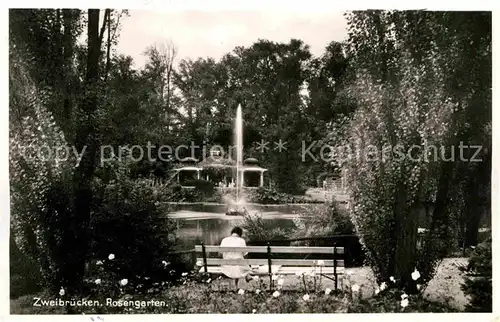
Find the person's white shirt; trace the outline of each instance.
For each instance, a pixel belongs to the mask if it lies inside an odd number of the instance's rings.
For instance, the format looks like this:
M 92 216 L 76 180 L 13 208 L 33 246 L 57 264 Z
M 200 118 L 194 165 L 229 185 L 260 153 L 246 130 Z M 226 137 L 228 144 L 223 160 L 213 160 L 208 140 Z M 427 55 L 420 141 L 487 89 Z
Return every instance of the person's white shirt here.
M 236 234 L 232 234 L 232 235 L 224 238 L 221 242 L 220 246 L 223 247 L 246 247 L 246 243 L 244 239 L 240 237 Z M 224 259 L 243 259 L 246 254 L 247 256 L 247 253 L 235 252 L 223 252 L 222 255 Z
M 227 277 L 237 279 L 245 277 L 250 271 L 250 267 L 245 265 L 246 266 L 236 265 L 221 265 L 222 271 Z M 232 235 L 224 238 L 221 242 L 220 247 L 246 247 L 246 243 L 244 239 L 240 237 L 236 234 L 232 234 Z M 222 252 L 223 259 L 244 259 L 244 256 L 247 255 L 247 252 Z

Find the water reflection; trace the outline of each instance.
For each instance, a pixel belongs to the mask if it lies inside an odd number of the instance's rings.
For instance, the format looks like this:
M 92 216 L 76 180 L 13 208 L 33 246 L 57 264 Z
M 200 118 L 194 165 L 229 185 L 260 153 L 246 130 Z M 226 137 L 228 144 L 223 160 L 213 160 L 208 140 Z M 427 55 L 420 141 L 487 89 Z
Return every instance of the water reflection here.
M 178 246 L 182 249 L 191 249 L 202 242 L 208 245 L 219 245 L 222 239 L 230 234 L 231 229 L 236 226 L 241 225 L 241 218 L 229 217 L 194 219 L 176 219 L 178 227 L 177 234 L 179 241 Z M 271 221 L 273 226 L 285 229 L 291 229 L 294 225 L 291 218 L 265 218 L 264 221 Z M 244 231 L 244 239 L 246 235 Z

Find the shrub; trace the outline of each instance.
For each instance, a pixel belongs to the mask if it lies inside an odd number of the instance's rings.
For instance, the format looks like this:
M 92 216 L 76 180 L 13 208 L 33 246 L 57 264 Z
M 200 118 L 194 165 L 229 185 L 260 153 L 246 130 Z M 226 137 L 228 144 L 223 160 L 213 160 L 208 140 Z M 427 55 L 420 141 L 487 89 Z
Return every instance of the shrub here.
M 9 260 L 10 268 L 10 298 L 16 298 L 22 295 L 29 294 L 33 294 L 33 293 L 41 290 L 42 284 L 42 277 L 38 263 L 31 258 L 23 254 L 18 248 L 12 236 L 10 238 L 10 262 Z
M 271 221 L 265 221 L 260 213 L 255 214 L 249 214 L 244 216 L 240 225 L 245 230 L 250 242 L 257 243 L 269 240 L 280 240 L 288 238 L 288 232 L 280 227 L 275 227 Z
M 169 262 L 169 253 L 175 243 L 175 226 L 168 218 L 165 213 L 159 212 L 159 203 L 155 201 L 154 188 L 150 186 L 146 180 L 132 180 L 125 176 L 118 176 L 117 180 L 105 185 L 96 180 L 94 187 L 95 202 L 90 224 L 91 232 L 91 252 L 93 260 L 105 260 L 110 253 L 115 255 L 111 269 L 121 277 L 132 280 L 146 276 L 151 281 L 169 279 L 171 274 L 167 274 L 163 261 Z
M 294 232 L 295 238 L 303 238 L 319 236 L 350 235 L 355 233 L 355 228 L 348 214 L 348 213 L 340 211 L 338 204 L 331 200 L 330 202 L 323 204 L 306 207 L 303 208 L 295 222 L 297 227 Z
M 291 203 L 294 197 L 286 193 L 281 193 L 275 188 L 266 188 L 262 187 L 254 191 L 250 191 L 247 193 L 249 201 L 253 202 L 265 204 L 274 204 Z
M 345 251 L 344 257 L 346 261 L 345 265 L 354 266 L 358 266 L 363 264 L 364 258 L 364 252 L 357 236 L 355 236 L 355 228 L 348 213 L 340 209 L 338 203 L 333 200 L 325 204 L 314 205 L 303 208 L 294 219 L 295 228 L 293 231 L 292 238 L 300 238 L 329 237 L 324 239 L 300 241 L 294 242 L 295 245 L 320 246 L 331 246 L 335 244 L 344 247 Z M 337 235 L 351 235 L 352 237 L 345 236 L 341 238 Z
M 188 183 L 187 185 L 192 186 L 201 193 L 203 197 L 211 197 L 215 192 L 214 184 L 212 182 L 199 179 L 201 180 L 194 180 Z
M 456 312 L 457 310 L 447 305 L 437 303 L 424 299 L 418 295 L 410 295 L 408 298 L 408 306 L 403 308 L 401 305 L 401 294 L 402 292 L 396 289 L 391 289 L 376 296 L 364 299 L 350 303 L 348 313 L 388 313 L 395 312 L 418 313 L 430 312 L 437 313 L 441 313 Z
M 63 235 L 69 235 L 66 219 L 71 217 L 71 179 L 75 159 L 71 155 L 67 160 L 59 161 L 47 154 L 45 147 L 66 147 L 67 143 L 61 129 L 57 126 L 54 118 L 48 108 L 44 96 L 39 94 L 38 89 L 30 78 L 28 64 L 19 58 L 20 54 L 12 52 L 10 64 L 10 78 L 11 84 L 9 92 L 10 103 L 9 108 L 11 117 L 9 131 L 10 136 L 9 153 L 10 179 L 10 227 L 11 243 L 19 252 L 11 252 L 12 260 L 22 262 L 24 267 L 18 271 L 14 269 L 11 275 L 13 289 L 21 285 L 13 285 L 18 282 L 31 282 L 48 286 L 61 283 L 61 271 L 68 267 L 76 252 L 67 252 L 56 249 L 58 245 L 70 244 L 61 242 Z M 38 156 L 37 152 L 42 153 L 43 158 Z M 33 278 L 40 280 L 33 282 Z
M 462 288 L 463 292 L 471 297 L 470 301 L 466 308 L 467 311 L 478 312 L 492 312 L 492 239 L 490 238 L 477 246 L 469 260 L 469 263 L 465 270 L 466 274 L 465 280 Z

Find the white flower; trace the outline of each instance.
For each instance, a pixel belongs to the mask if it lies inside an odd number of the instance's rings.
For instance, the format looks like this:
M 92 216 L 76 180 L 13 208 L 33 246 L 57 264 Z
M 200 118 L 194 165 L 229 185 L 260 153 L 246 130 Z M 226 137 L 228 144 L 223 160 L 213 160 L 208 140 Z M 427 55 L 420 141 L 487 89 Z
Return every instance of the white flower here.
M 310 298 L 311 297 L 307 294 L 306 294 L 302 297 L 304 301 L 308 301 Z
M 380 290 L 378 287 L 375 291 L 375 295 L 379 294 Z
M 276 291 L 271 295 L 276 298 L 280 296 L 280 292 L 278 291 Z
M 211 278 L 209 278 L 206 282 L 206 283 L 210 283 L 211 282 Z
M 409 303 L 407 298 L 404 299 L 400 301 L 402 302 L 400 303 L 403 308 L 407 307 L 408 306 L 408 302 Z
M 65 291 L 62 287 L 59 292 L 60 297 L 61 296 L 64 296 L 65 295 Z
M 386 282 L 382 282 L 380 286 L 380 291 L 384 291 L 387 287 L 387 283 Z
M 170 263 L 164 260 L 163 259 L 162 263 L 165 267 L 169 265 Z
M 184 277 L 188 275 L 188 273 L 186 272 L 184 272 L 180 275 Z
M 245 292 L 245 290 L 241 289 L 239 289 L 238 293 L 239 295 L 243 295 Z
M 318 260 L 317 263 L 318 266 L 324 266 L 325 264 L 326 263 L 322 260 Z
M 113 254 L 109 254 L 108 258 L 109 260 L 113 260 L 115 257 L 115 255 Z
M 96 265 L 101 265 L 104 263 L 100 260 L 99 259 L 96 263 Z
M 394 277 L 393 276 L 389 276 L 391 277 L 389 278 L 391 282 L 395 283 L 396 281 Z
M 254 314 L 258 311 L 255 309 L 253 309 L 252 312 Z
M 360 290 L 360 286 L 356 284 L 353 284 L 351 288 L 352 291 L 354 292 L 358 292 Z
M 120 281 L 120 285 L 123 286 L 127 285 L 128 283 L 128 279 L 123 279 Z
M 277 282 L 278 285 L 282 286 L 284 284 L 284 280 L 283 279 L 279 279 Z
M 419 284 L 416 285 L 417 290 L 420 290 L 421 289 L 421 285 Z
M 331 289 L 330 288 L 326 288 L 325 291 L 325 295 L 329 295 L 331 293 Z
M 418 270 L 416 269 L 415 268 L 414 272 L 411 273 L 411 275 L 412 279 L 416 281 L 421 276 Z
M 405 293 L 404 292 L 401 296 L 402 301 L 403 300 L 408 298 L 408 295 Z
M 260 289 L 256 289 L 255 292 L 256 294 L 260 294 L 261 290 Z
M 255 281 L 259 281 L 259 276 L 255 275 L 254 277 L 253 275 L 253 280 Z
M 202 261 L 197 261 L 196 264 L 196 266 L 200 267 L 204 265 L 203 264 Z
M 100 280 L 99 278 L 95 280 L 95 284 L 99 285 L 100 283 L 101 285 L 101 278 Z
M 272 276 L 272 280 L 274 281 L 278 279 L 278 276 L 274 274 Z

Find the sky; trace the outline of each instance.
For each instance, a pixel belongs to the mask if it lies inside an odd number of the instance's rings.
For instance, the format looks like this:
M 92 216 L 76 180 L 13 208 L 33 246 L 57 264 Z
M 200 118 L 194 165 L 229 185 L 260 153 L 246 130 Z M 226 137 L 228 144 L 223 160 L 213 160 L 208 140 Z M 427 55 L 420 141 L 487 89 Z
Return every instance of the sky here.
M 185 58 L 212 57 L 219 60 L 224 54 L 232 51 L 236 46 L 248 46 L 260 38 L 274 41 L 287 42 L 292 38 L 298 38 L 308 44 L 313 55 L 318 56 L 322 54 L 325 47 L 330 41 L 343 41 L 347 35 L 347 25 L 342 12 L 331 10 L 318 11 L 273 11 L 269 10 L 223 11 L 181 11 L 165 12 L 138 10 L 129 10 L 130 17 L 124 17 L 118 47 L 118 53 L 132 56 L 134 60 L 136 69 L 142 67 L 145 63 L 144 51 L 148 46 L 172 41 L 178 51 L 177 61 Z

